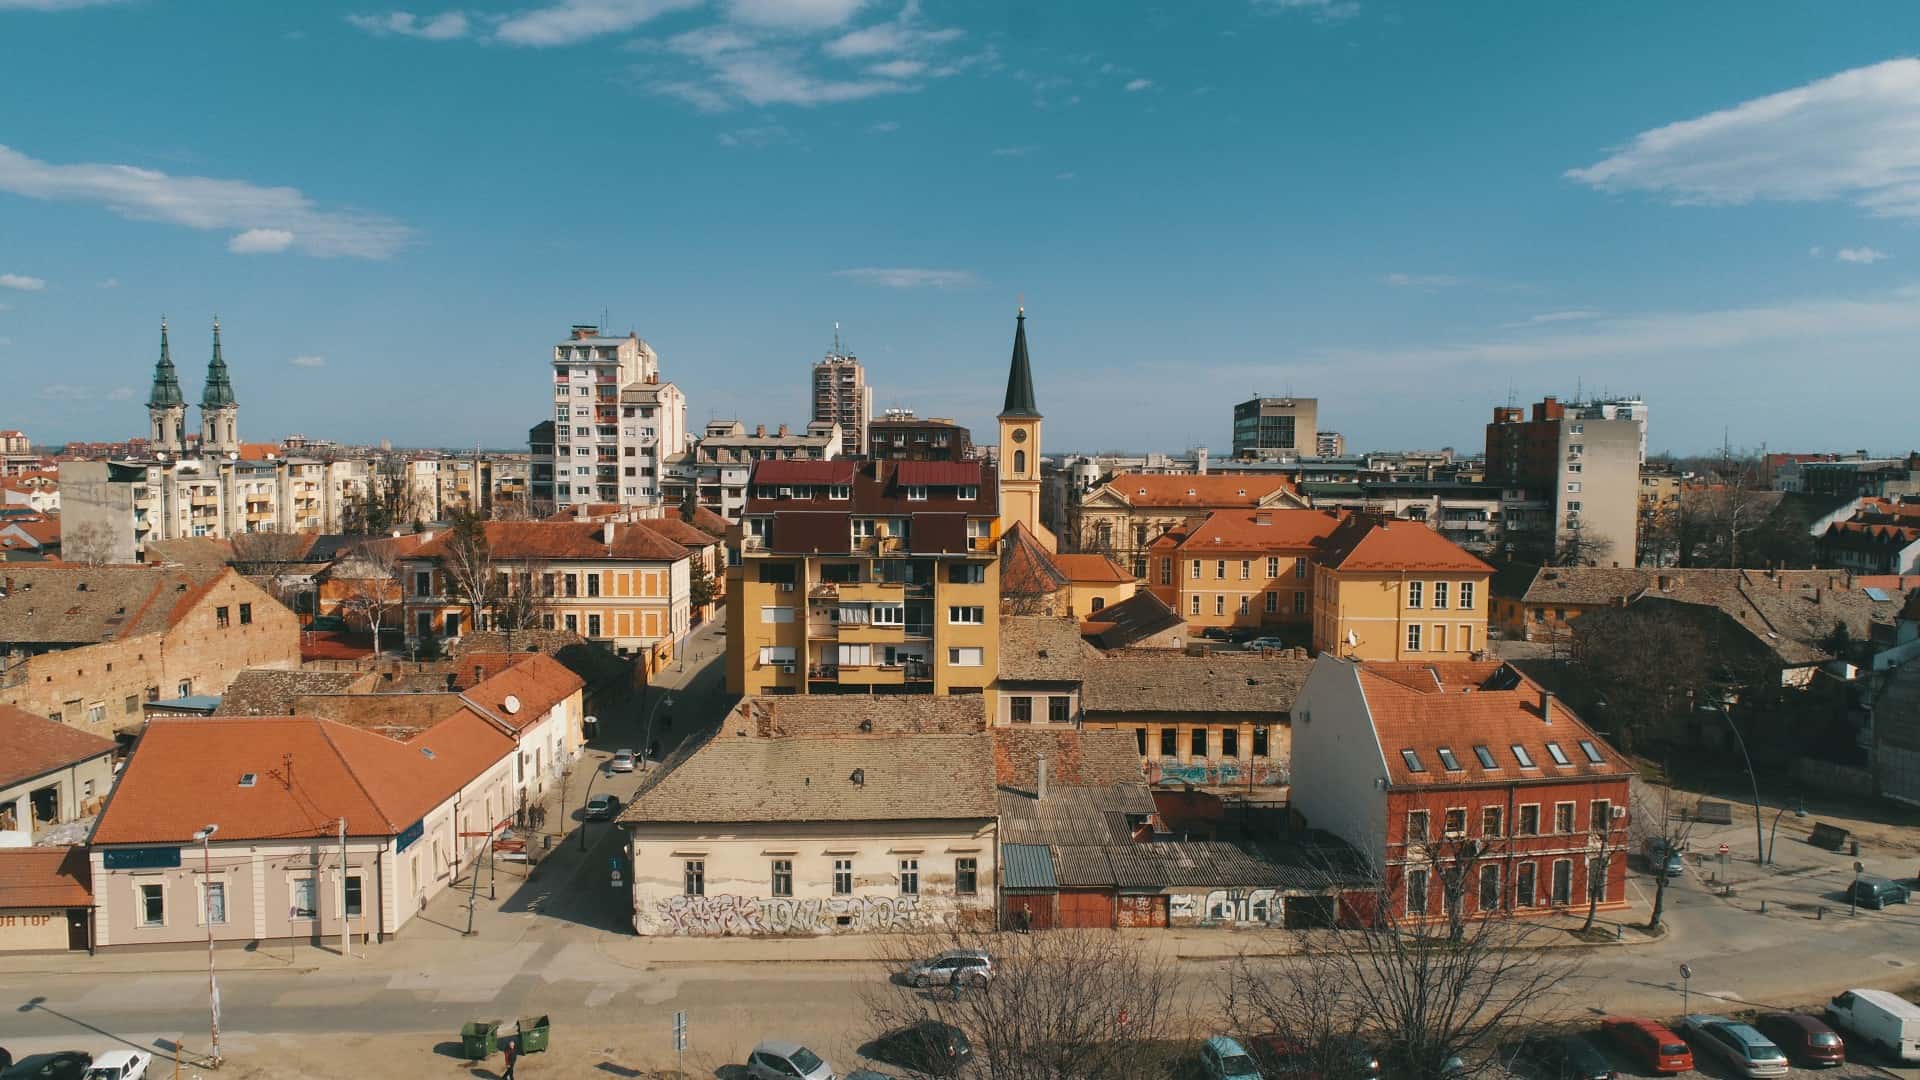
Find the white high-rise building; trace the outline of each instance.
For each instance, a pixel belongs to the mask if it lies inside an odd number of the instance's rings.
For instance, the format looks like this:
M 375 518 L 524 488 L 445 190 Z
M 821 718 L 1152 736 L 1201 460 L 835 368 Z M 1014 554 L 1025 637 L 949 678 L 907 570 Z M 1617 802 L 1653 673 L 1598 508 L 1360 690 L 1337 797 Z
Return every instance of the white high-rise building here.
M 835 348 L 812 367 L 812 420 L 816 423 L 835 423 L 841 427 L 843 445 L 861 453 L 867 446 L 868 427 L 872 416 L 871 393 L 865 378 L 863 366 L 855 356 L 841 354 L 836 324 Z
M 649 344 L 631 332 L 625 337 L 604 337 L 597 326 L 575 324 L 568 339 L 554 346 L 552 361 L 553 442 L 533 441 L 534 498 L 560 508 L 585 502 L 650 507 L 659 506 L 662 461 L 685 450 L 686 397 L 674 384 L 660 380 L 658 356 Z

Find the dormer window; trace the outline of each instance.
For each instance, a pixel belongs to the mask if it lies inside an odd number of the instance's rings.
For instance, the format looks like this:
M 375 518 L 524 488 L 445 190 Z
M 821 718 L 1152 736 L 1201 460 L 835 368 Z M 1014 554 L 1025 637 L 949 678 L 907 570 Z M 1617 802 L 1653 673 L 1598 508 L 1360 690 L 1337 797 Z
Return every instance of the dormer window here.
M 1490 749 L 1484 745 L 1474 745 L 1473 751 L 1481 766 L 1486 769 L 1492 770 L 1498 768 Z
M 906 490 L 906 498 L 910 501 L 926 501 L 928 497 L 928 488 L 924 485 L 909 485 Z
M 1529 753 L 1525 747 L 1519 744 L 1512 744 L 1510 748 L 1518 764 L 1523 768 L 1532 768 L 1536 767 Z
M 1445 769 L 1450 772 L 1463 771 L 1453 751 L 1447 747 L 1438 747 L 1437 753 Z
M 1559 744 L 1555 742 L 1547 742 L 1546 747 L 1555 764 L 1559 766 L 1569 766 L 1571 762 Z
M 1604 760 L 1595 743 L 1589 740 L 1581 740 L 1578 744 L 1586 757 L 1592 764 L 1603 764 Z
M 970 501 L 979 499 L 979 488 L 976 486 L 960 486 L 957 497 L 961 500 Z
M 829 486 L 828 493 L 829 500 L 844 501 L 850 499 L 852 490 L 851 485 L 838 484 Z
M 1412 749 L 1403 749 L 1401 753 L 1405 766 L 1409 772 L 1418 773 L 1426 771 L 1416 751 Z

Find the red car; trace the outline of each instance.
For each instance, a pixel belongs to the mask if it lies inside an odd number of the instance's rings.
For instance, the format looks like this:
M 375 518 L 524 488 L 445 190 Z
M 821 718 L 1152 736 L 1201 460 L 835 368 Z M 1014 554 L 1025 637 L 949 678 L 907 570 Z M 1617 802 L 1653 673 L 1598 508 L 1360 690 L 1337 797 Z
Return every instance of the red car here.
M 1601 1029 L 1604 1034 L 1638 1063 L 1657 1073 L 1674 1074 L 1692 1071 L 1694 1064 L 1691 1049 L 1682 1038 L 1667 1028 L 1651 1020 L 1634 1017 L 1611 1017 L 1602 1022 Z
M 1795 1061 L 1816 1066 L 1837 1066 L 1845 1063 L 1845 1048 L 1843 1040 L 1826 1023 L 1810 1015 L 1795 1013 L 1772 1013 L 1761 1015 L 1752 1025 Z

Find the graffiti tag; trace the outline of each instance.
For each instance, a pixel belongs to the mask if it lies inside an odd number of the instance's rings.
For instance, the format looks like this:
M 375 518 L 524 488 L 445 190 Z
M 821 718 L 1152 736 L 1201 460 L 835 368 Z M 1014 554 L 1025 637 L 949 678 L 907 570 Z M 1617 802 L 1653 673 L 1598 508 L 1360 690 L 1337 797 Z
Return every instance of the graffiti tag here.
M 765 898 L 740 895 L 675 896 L 656 902 L 663 933 L 705 936 L 739 936 L 843 932 L 880 932 L 912 929 L 918 925 L 921 916 L 916 897 Z

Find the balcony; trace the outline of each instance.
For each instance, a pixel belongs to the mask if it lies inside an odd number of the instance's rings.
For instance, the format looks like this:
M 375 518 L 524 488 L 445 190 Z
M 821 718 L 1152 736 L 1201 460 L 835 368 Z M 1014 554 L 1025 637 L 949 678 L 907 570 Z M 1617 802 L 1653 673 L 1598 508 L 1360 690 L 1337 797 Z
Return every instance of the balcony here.
M 810 599 L 823 600 L 837 600 L 839 596 L 839 584 L 830 582 L 822 582 L 811 587 L 808 594 Z
M 809 664 L 808 669 L 808 679 L 813 680 L 837 680 L 839 673 L 838 665 L 821 664 Z

